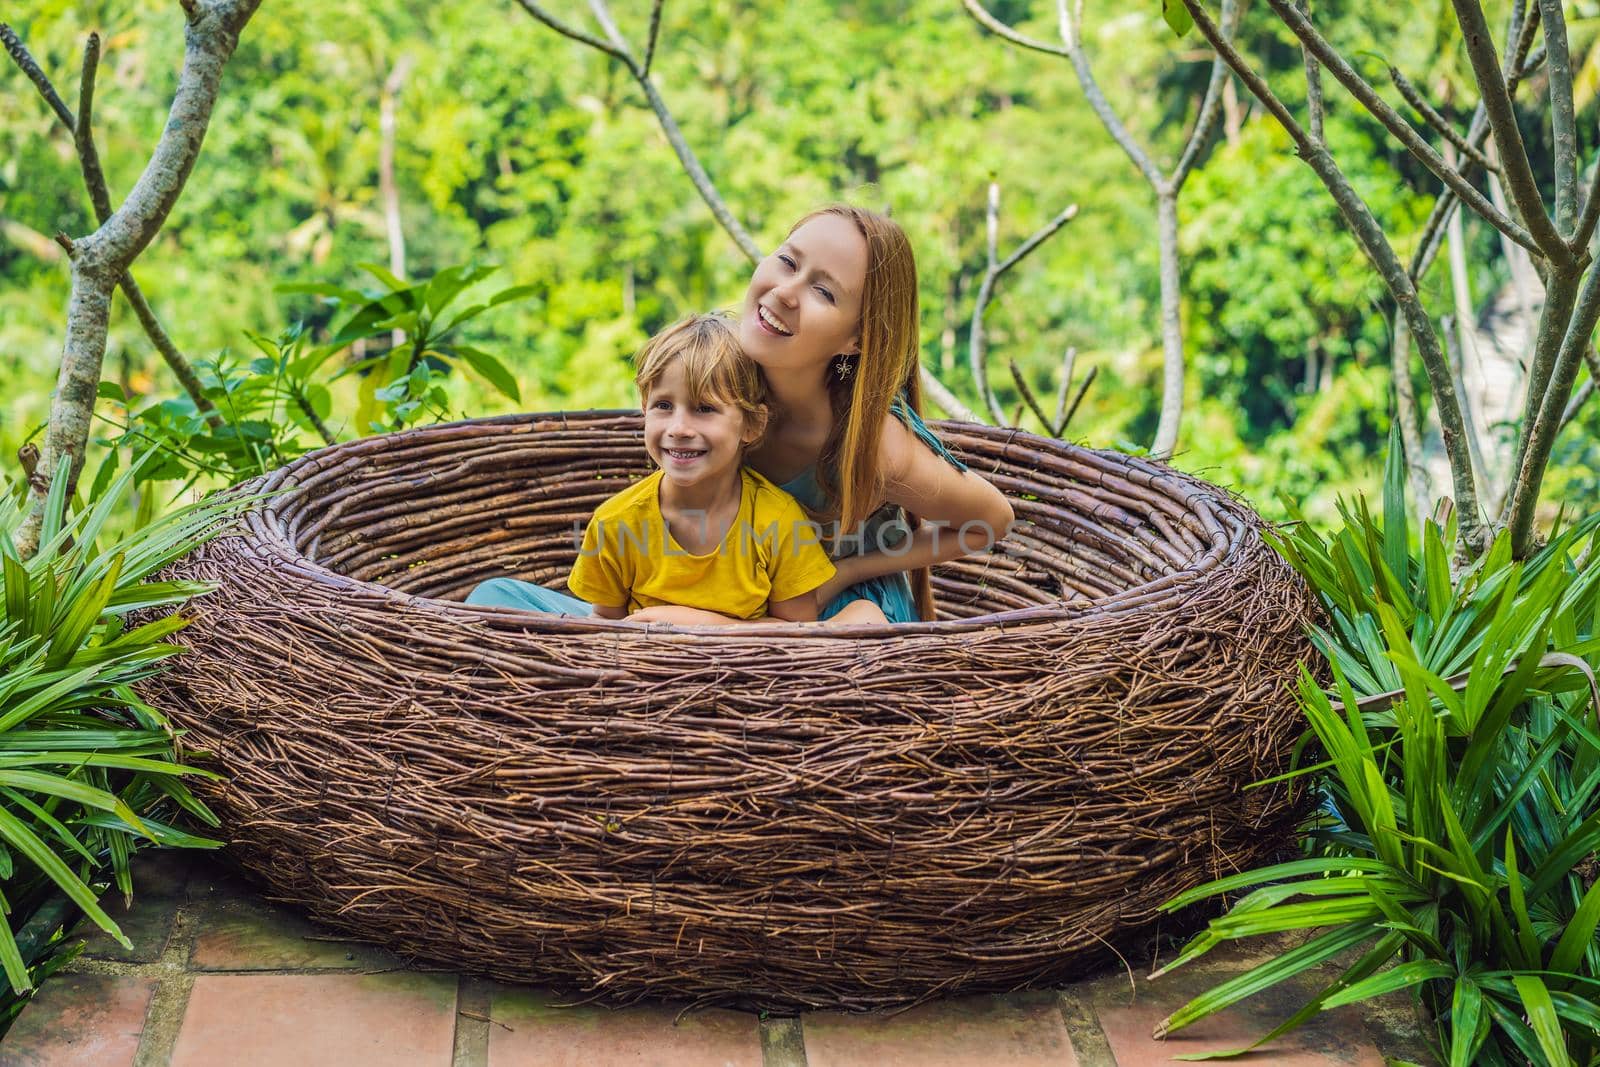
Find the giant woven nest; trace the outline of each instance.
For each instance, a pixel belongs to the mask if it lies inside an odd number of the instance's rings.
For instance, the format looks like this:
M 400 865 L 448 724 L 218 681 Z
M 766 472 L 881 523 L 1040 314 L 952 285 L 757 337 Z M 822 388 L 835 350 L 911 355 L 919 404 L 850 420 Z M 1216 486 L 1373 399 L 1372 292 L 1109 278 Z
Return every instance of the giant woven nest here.
M 786 624 L 668 632 L 662 627 L 528 614 L 456 604 L 477 581 L 504 573 L 559 587 L 575 555 L 574 533 L 598 503 L 648 470 L 638 414 L 586 413 L 474 420 L 338 445 L 301 458 L 256 487 L 280 492 L 171 572 L 219 586 L 190 606 L 189 653 L 143 689 L 183 727 L 186 754 L 227 774 L 205 794 L 221 813 L 235 859 L 279 898 L 333 926 L 416 957 L 509 980 L 536 980 L 621 1000 L 655 994 L 771 1008 L 888 1006 L 959 989 L 1001 989 L 1073 977 L 1151 936 L 1163 901 L 1199 882 L 1268 860 L 1282 849 L 1297 812 L 1282 787 L 1245 788 L 1283 770 L 1298 728 L 1293 689 L 1311 605 L 1303 585 L 1262 540 L 1260 519 L 1221 489 L 1153 462 L 969 424 L 933 424 L 954 451 L 1011 497 L 1020 524 L 993 552 L 936 569 L 937 622 L 828 631 Z

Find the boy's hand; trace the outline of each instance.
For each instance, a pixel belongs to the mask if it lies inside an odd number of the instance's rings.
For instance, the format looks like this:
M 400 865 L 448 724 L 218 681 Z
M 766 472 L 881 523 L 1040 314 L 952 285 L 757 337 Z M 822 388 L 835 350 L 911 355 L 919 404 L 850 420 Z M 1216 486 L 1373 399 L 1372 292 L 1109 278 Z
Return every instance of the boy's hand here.
M 627 617 L 629 621 L 642 622 L 660 622 L 678 625 L 724 625 L 738 621 L 729 616 L 707 610 L 676 605 L 659 605 L 641 609 Z

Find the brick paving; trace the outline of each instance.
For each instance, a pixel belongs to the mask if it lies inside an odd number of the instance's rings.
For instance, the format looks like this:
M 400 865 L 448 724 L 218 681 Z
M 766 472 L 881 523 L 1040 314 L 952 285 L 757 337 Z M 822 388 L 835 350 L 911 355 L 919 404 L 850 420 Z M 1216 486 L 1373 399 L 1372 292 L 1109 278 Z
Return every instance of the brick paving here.
M 1262 958 L 1236 951 L 1150 983 L 1120 970 L 1059 989 L 945 999 L 897 1013 L 855 1014 L 816 1012 L 789 1019 L 660 1003 L 617 1009 L 569 1002 L 546 990 L 412 968 L 375 946 L 345 942 L 295 915 L 268 905 L 210 858 L 158 853 L 136 860 L 136 901 L 131 910 L 112 909 L 135 946 L 130 953 L 97 932 L 88 932 L 81 956 L 50 980 L 0 1044 L 0 1066 L 135 1067 L 278 1067 L 422 1067 L 1138 1067 L 1173 1063 L 1173 1056 L 1246 1044 L 1298 1008 L 1315 975 L 1268 992 L 1161 1043 L 1149 1037 L 1153 1023 L 1195 994 Z M 1328 1014 L 1240 1062 L 1298 1067 L 1383 1067 L 1386 1057 L 1429 1063 L 1403 998 Z

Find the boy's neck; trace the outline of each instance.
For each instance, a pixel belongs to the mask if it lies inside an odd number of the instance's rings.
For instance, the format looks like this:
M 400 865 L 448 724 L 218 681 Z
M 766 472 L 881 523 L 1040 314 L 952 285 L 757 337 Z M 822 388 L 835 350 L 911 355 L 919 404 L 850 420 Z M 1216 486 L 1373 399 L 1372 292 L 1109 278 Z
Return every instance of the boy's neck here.
M 709 515 L 738 502 L 742 492 L 741 464 L 735 464 L 726 478 L 705 480 L 698 484 L 690 486 L 680 486 L 663 474 L 659 487 L 658 501 L 663 510 L 680 513 L 685 512 L 702 512 Z

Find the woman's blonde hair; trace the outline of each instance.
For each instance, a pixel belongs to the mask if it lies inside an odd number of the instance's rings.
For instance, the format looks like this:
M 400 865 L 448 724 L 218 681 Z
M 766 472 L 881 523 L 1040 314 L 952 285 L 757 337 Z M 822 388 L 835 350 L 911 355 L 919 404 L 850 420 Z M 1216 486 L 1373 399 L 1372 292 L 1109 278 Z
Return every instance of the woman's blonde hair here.
M 881 428 L 896 396 L 903 396 L 911 410 L 921 413 L 919 306 L 917 275 L 912 247 L 902 227 L 884 215 L 849 205 L 832 205 L 806 215 L 789 232 L 822 215 L 834 215 L 851 221 L 867 242 L 867 264 L 861 304 L 859 354 L 844 357 L 855 366 L 842 378 L 830 362 L 827 375 L 834 420 L 821 454 L 816 474 L 830 512 L 839 518 L 841 533 L 853 533 L 881 502 L 884 487 L 880 467 Z M 917 612 L 925 621 L 935 618 L 929 572 L 924 568 L 910 572 Z M 913 528 L 919 523 L 915 516 L 907 516 Z
M 713 401 L 735 405 L 743 414 L 747 424 L 764 428 L 768 409 L 767 387 L 756 364 L 743 352 L 729 317 L 719 314 L 694 314 L 683 318 L 655 334 L 635 356 L 635 383 L 644 404 L 649 392 L 673 362 L 681 361 L 693 403 Z

